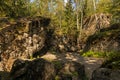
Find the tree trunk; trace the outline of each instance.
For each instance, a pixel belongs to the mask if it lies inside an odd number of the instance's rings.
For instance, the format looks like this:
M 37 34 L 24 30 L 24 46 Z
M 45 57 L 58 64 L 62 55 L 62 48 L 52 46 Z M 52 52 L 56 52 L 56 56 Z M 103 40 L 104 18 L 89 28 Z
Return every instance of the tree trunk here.
M 80 43 L 82 38 L 82 29 L 83 25 L 82 27 L 83 23 L 83 0 L 81 0 L 80 4 L 81 2 L 80 6 L 81 12 L 80 24 L 79 29 L 78 33 L 79 32 L 77 41 L 78 47 L 80 47 Z M 78 21 L 78 23 L 79 23 L 79 22 Z

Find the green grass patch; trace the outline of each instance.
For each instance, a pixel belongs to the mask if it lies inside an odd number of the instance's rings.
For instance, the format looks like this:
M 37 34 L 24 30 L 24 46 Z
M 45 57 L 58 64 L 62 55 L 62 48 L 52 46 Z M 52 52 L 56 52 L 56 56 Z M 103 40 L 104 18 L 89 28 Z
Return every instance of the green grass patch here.
M 103 52 L 99 52 L 89 51 L 85 53 L 81 56 L 88 57 L 105 57 L 106 55 L 107 54 Z
M 117 57 L 120 57 L 120 53 L 115 51 L 107 52 L 99 52 L 91 51 L 87 51 L 89 52 L 85 52 L 82 56 L 87 57 L 100 57 L 109 59 Z

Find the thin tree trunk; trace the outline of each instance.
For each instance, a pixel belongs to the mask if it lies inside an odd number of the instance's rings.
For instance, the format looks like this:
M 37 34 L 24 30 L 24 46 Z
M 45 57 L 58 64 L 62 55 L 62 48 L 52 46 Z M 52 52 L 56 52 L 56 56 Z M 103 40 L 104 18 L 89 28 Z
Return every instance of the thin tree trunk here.
M 81 10 L 81 19 L 80 30 L 80 39 L 82 35 L 82 31 L 83 23 L 83 10 Z
M 94 12 L 96 11 L 96 4 L 95 0 L 93 0 Z
M 79 30 L 79 16 L 77 11 L 77 30 Z
M 96 22 L 97 20 L 96 9 L 96 4 L 95 0 L 93 0 L 93 4 L 95 16 Z
M 78 0 L 76 0 L 76 20 L 77 22 L 76 23 L 77 27 L 76 25 L 78 34 L 77 41 L 77 45 L 79 48 L 79 35 L 80 31 L 79 22 L 79 11 L 78 10 L 79 4 Z
M 61 18 L 61 14 L 60 16 L 60 28 L 61 30 L 62 19 Z
M 80 6 L 81 10 L 81 13 L 80 24 L 79 32 L 77 44 L 78 44 L 78 47 L 80 47 L 80 42 L 82 38 L 82 29 L 83 25 L 82 27 L 83 23 L 83 0 L 81 0 L 81 6 L 80 4 L 81 8 Z
M 78 0 L 76 0 L 76 14 L 77 18 L 76 16 L 77 22 L 77 30 L 79 30 L 79 16 L 78 12 L 79 14 L 78 9 Z

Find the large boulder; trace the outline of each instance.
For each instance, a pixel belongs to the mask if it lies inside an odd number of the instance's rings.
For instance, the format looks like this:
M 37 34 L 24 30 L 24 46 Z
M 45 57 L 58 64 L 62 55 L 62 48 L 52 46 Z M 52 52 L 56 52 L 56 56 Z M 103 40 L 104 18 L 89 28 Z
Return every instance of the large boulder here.
M 54 35 L 52 39 L 52 46 L 53 50 L 54 50 L 61 53 L 62 52 L 76 52 L 78 49 L 76 45 L 77 45 L 77 43 L 76 38 L 77 40 L 76 36 L 72 35 Z
M 40 59 L 36 59 L 32 61 L 24 60 L 17 59 L 14 63 L 12 67 L 12 69 L 10 73 L 10 80 L 54 80 L 55 74 L 56 74 L 55 69 L 53 64 L 43 59 L 39 58 Z
M 87 40 L 86 44 L 83 50 L 83 52 L 91 51 L 98 52 L 103 52 L 101 53 L 108 52 L 120 52 L 120 24 L 114 24 L 110 26 L 111 27 L 105 28 L 100 30 L 100 32 L 93 34 L 95 35 L 89 36 L 89 38 Z
M 84 65 L 80 64 L 81 63 L 75 62 L 75 61 L 69 61 L 63 64 L 61 64 L 62 66 L 60 67 L 60 69 L 58 70 L 56 78 L 57 80 L 85 80 L 86 79 L 86 75 L 85 75 L 85 68 Z M 60 65 L 60 64 L 59 65 Z
M 40 51 L 45 45 L 46 47 L 47 32 L 46 28 L 48 25 L 50 21 L 51 20 L 47 18 L 37 17 L 36 18 L 32 18 L 28 19 L 30 18 L 21 19 L 14 24 L 9 25 L 9 26 L 4 28 L 0 30 L 0 51 L 1 59 L 4 60 L 2 59 L 16 58 L 21 57 L 21 56 L 25 58 L 28 58 L 34 54 L 38 51 Z
M 92 79 L 90 80 L 120 80 L 120 70 L 114 70 L 106 68 L 100 68 L 96 70 L 95 70 L 92 75 Z
M 12 70 L 10 72 L 10 80 L 83 80 L 87 79 L 85 74 L 85 70 L 84 65 L 81 64 L 77 62 L 73 61 L 61 62 L 63 61 L 57 61 L 49 62 L 41 58 L 37 58 L 39 59 L 36 59 L 32 61 L 17 59 L 14 63 L 12 67 Z
M 10 24 L 6 27 L 2 28 L 0 31 L 0 59 L 3 64 L 5 63 L 6 64 L 3 67 L 7 69 L 6 66 L 7 66 L 6 63 L 9 63 L 9 61 L 7 60 L 11 59 L 24 58 L 26 58 L 24 59 L 29 58 L 33 56 L 35 57 L 39 55 L 42 55 L 46 53 L 48 49 L 50 44 L 48 45 L 49 42 L 51 37 L 51 33 L 49 33 L 50 30 L 48 28 L 49 22 L 50 24 L 50 19 L 48 18 L 38 17 L 34 17 L 36 18 L 21 18 L 15 21 L 14 24 Z
M 99 14 L 95 14 L 88 17 L 84 19 L 83 24 L 82 35 L 85 41 L 89 36 L 90 36 L 97 32 L 99 32 L 100 29 L 106 28 L 110 26 L 111 16 L 110 14 L 98 13 Z

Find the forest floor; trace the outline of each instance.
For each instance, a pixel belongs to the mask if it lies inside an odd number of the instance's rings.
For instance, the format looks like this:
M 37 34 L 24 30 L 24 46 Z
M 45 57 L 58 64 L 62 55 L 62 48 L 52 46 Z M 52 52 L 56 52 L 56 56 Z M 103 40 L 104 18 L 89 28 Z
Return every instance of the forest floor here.
M 85 67 L 85 71 L 86 73 L 88 78 L 90 79 L 93 71 L 100 67 L 104 61 L 104 59 L 102 58 L 86 57 L 83 57 L 81 56 L 77 53 L 72 53 L 70 52 L 57 54 L 53 54 L 50 52 L 47 53 L 47 54 L 41 57 L 42 58 L 43 58 L 49 61 L 59 60 L 67 62 L 65 61 L 75 61 L 84 65 Z
M 73 52 L 60 53 L 56 53 L 48 52 L 44 55 L 40 57 L 43 58 L 51 62 L 52 61 L 60 61 L 64 62 L 71 61 L 75 61 L 84 65 L 85 67 L 85 71 L 88 79 L 91 79 L 92 73 L 92 72 L 101 66 L 104 61 L 104 59 L 102 58 L 86 57 L 84 57 L 80 56 L 80 54 Z M 3 77 L 2 80 L 8 80 L 9 79 L 8 74 L 9 76 L 9 72 L 0 71 L 0 75 Z

